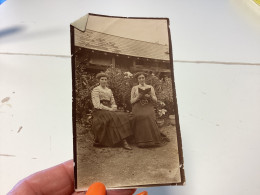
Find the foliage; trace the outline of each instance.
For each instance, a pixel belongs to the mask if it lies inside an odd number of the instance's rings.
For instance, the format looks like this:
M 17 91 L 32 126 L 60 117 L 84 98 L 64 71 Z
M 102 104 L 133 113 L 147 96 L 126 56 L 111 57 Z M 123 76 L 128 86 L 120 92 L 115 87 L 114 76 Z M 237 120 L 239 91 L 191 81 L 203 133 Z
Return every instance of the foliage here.
M 166 104 L 162 101 L 158 100 L 156 103 L 155 109 L 156 111 L 156 118 L 159 119 L 164 118 L 166 116 L 167 110 L 166 111 L 165 106 Z
M 146 83 L 151 85 L 154 87 L 157 99 L 158 99 L 157 103 L 155 105 L 156 110 L 156 114 L 157 118 L 165 118 L 169 116 L 167 115 L 174 114 L 174 107 L 173 96 L 172 83 L 172 79 L 167 77 L 160 79 L 156 76 L 152 74 L 150 75 L 148 75 L 146 79 Z
M 94 74 L 86 73 L 78 73 L 76 76 L 76 85 L 75 89 L 76 95 L 76 113 L 77 119 L 80 119 L 86 116 L 86 114 L 90 114 L 93 107 L 91 99 L 91 93 L 92 89 L 98 85 Z
M 164 80 L 164 82 L 162 82 L 161 91 L 159 95 L 160 99 L 161 99 L 168 102 L 173 102 L 173 97 L 172 82 L 171 78 L 165 77 Z
M 174 114 L 174 107 L 173 94 L 172 83 L 172 79 L 167 77 L 165 77 L 163 82 L 162 83 L 162 89 L 160 93 L 159 95 L 158 93 L 158 99 L 162 100 L 165 104 L 165 106 L 167 109 L 168 110 L 167 115 Z
M 118 108 L 127 111 L 131 111 L 132 106 L 130 102 L 131 90 L 133 86 L 137 85 L 137 79 L 133 78 L 133 74 L 129 72 L 124 72 L 120 69 L 110 67 L 105 72 L 108 76 L 108 86 L 112 91 Z M 150 73 L 146 78 L 146 83 L 153 86 L 158 100 L 155 105 L 155 109 L 157 118 L 164 118 L 173 113 L 173 108 L 174 104 L 173 99 L 172 82 L 171 78 L 166 78 L 160 79 L 156 76 Z M 76 113 L 78 119 L 83 117 L 87 114 L 91 113 L 93 106 L 91 100 L 91 93 L 92 89 L 98 85 L 95 75 L 91 73 L 87 73 L 83 71 L 78 71 L 80 72 L 76 72 Z
M 116 103 L 118 107 L 119 108 L 130 111 L 131 109 L 130 99 L 131 93 L 131 88 L 133 87 L 133 83 L 132 74 L 128 72 L 125 73 L 120 70 L 121 69 L 115 68 L 108 68 L 105 73 L 108 75 L 108 87 L 112 90 Z
M 162 91 L 162 80 L 161 80 L 156 76 L 153 74 L 151 74 L 147 76 L 146 79 L 146 84 L 152 85 L 154 87 L 156 95 L 158 99 L 162 99 L 160 98 L 159 97 Z

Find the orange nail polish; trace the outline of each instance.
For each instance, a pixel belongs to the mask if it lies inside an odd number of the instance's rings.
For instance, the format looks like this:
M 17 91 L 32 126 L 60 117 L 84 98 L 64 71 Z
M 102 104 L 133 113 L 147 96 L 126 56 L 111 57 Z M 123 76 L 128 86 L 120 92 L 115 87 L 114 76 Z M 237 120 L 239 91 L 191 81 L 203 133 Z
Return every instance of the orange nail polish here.
M 106 195 L 106 189 L 104 184 L 99 182 L 95 182 L 97 183 L 93 183 L 88 189 L 86 193 L 86 195 Z
M 148 195 L 148 192 L 146 191 L 144 191 L 138 194 L 136 195 Z

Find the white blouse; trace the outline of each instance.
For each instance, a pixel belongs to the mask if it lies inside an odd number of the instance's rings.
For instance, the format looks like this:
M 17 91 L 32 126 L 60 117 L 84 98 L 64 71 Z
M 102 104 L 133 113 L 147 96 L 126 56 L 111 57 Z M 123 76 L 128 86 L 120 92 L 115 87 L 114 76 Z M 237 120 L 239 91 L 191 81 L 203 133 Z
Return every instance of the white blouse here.
M 157 101 L 157 96 L 156 98 L 155 92 L 153 86 L 145 84 L 143 86 L 140 84 L 138 85 L 133 87 L 131 91 L 131 102 L 132 104 L 136 102 L 137 100 L 137 98 L 139 94 L 138 88 L 140 88 L 144 90 L 148 88 L 151 88 L 151 94 L 150 94 L 153 100 L 156 101 Z
M 100 100 L 105 100 L 110 101 L 111 105 L 116 105 L 115 100 L 113 95 L 112 90 L 106 87 L 104 88 L 99 85 L 93 89 L 91 94 L 92 102 L 94 106 L 94 108 L 99 109 L 109 110 L 110 108 L 106 106 L 101 103 L 100 104 Z

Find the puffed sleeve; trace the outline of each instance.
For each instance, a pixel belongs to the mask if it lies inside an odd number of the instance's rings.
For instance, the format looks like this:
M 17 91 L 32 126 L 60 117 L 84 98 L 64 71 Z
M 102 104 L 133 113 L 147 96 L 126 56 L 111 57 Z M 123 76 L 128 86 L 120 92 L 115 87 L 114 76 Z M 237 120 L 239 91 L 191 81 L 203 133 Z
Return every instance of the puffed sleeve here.
M 111 105 L 116 105 L 116 104 L 113 94 L 112 90 L 110 88 L 111 96 Z
M 94 108 L 99 109 L 101 109 L 101 105 L 99 96 L 99 92 L 98 88 L 94 88 L 92 91 L 91 95 L 92 101 Z
M 104 106 L 104 105 L 100 103 L 99 91 L 98 88 L 94 88 L 92 91 L 91 95 L 92 101 L 94 108 L 98 109 L 109 110 L 110 108 L 106 106 Z
M 136 87 L 134 86 L 131 91 L 131 101 L 130 99 L 131 104 L 134 104 L 138 99 L 137 95 L 136 94 Z
M 151 86 L 151 96 L 154 101 L 157 101 L 157 97 L 156 97 L 154 88 Z

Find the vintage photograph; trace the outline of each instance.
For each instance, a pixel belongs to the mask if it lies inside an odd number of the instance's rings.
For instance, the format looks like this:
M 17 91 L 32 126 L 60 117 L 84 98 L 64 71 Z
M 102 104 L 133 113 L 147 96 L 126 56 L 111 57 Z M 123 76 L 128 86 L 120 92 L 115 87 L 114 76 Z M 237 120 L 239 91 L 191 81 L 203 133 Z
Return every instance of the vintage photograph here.
M 75 175 L 75 187 L 78 191 L 87 189 L 92 183 L 98 181 L 104 183 L 107 188 L 124 188 L 166 185 L 183 185 L 185 181 L 183 166 L 182 147 L 175 88 L 169 22 L 168 18 L 131 18 L 88 14 L 71 24 L 72 79 L 73 83 L 73 124 Z

